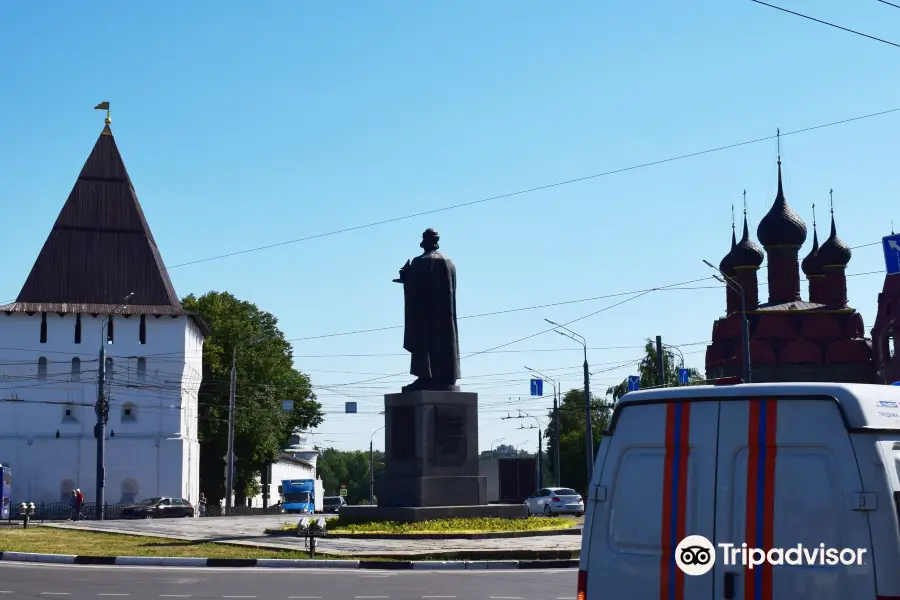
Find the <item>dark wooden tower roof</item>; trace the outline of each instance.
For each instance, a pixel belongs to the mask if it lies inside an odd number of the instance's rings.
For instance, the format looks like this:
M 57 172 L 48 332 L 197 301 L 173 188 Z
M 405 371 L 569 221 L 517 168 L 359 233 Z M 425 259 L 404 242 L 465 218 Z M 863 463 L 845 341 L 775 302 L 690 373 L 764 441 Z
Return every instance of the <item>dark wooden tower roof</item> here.
M 186 315 L 172 284 L 111 131 L 107 123 L 96 142 L 77 179 L 15 302 L 0 308 L 4 312 L 57 312 L 61 313 Z M 132 296 L 123 307 L 124 298 L 133 292 Z

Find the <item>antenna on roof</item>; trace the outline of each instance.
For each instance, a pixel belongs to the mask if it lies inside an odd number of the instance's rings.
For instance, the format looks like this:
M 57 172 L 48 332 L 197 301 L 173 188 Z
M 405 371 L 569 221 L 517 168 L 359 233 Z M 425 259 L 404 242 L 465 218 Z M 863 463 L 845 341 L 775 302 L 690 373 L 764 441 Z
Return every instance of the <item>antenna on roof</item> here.
M 833 198 L 833 189 L 829 189 L 830 201 L 830 211 L 833 218 L 834 213 Z
M 815 202 L 812 203 L 813 221 L 813 225 L 815 229 L 816 226 L 816 219 L 815 206 Z
M 746 197 L 747 193 L 746 190 L 743 190 L 743 213 L 746 220 L 747 212 L 747 202 Z

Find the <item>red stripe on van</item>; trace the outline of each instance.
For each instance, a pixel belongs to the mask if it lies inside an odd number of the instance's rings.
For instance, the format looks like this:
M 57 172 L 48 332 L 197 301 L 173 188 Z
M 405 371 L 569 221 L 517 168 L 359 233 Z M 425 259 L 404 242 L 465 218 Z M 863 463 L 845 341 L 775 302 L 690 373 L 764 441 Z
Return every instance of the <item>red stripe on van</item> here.
M 684 574 L 675 564 L 675 547 L 685 537 L 686 518 L 687 474 L 690 440 L 690 403 L 673 403 L 667 404 L 666 415 L 665 452 L 662 511 L 662 519 L 660 577 L 660 600 L 684 600 Z
M 777 399 L 752 399 L 749 408 L 747 486 L 745 532 L 747 547 L 758 548 L 768 551 L 773 545 L 774 531 L 774 501 L 777 419 Z M 747 567 L 744 574 L 744 600 L 773 600 L 772 565 L 764 564 L 751 570 Z

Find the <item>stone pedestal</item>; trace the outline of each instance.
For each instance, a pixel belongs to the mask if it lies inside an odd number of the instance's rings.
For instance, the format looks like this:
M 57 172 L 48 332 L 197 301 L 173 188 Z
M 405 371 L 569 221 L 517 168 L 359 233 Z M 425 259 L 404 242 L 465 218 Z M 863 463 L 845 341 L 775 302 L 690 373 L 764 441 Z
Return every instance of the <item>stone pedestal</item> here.
M 486 478 L 479 475 L 477 394 L 457 391 L 420 391 L 385 395 L 385 471 L 377 492 L 378 505 L 382 507 L 444 507 L 487 505 Z

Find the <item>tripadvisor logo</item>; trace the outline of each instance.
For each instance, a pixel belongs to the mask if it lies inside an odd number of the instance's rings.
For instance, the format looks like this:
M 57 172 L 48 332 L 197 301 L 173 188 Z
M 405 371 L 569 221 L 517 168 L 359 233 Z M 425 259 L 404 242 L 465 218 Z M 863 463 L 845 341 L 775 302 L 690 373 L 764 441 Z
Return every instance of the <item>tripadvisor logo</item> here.
M 729 543 L 719 543 L 718 547 L 722 554 L 722 564 L 728 566 L 741 566 L 751 569 L 766 564 L 777 566 L 787 565 L 791 566 L 816 565 L 822 566 L 851 565 L 861 565 L 868 548 L 831 548 L 821 544 L 817 547 L 805 547 L 801 544 L 788 548 L 774 548 L 767 550 L 749 547 L 745 542 L 739 546 Z M 694 535 L 684 538 L 675 549 L 675 563 L 686 575 L 697 576 L 702 575 L 713 569 L 717 559 L 715 546 L 704 536 Z

